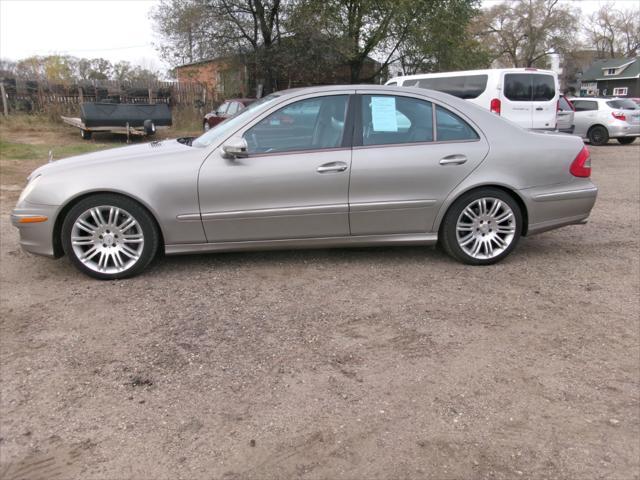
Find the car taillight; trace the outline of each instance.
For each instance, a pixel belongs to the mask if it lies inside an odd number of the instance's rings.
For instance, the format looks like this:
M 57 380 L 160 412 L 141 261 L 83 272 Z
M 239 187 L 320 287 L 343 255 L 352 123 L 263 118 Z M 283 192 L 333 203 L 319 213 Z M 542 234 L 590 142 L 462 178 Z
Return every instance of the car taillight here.
M 570 173 L 577 177 L 590 177 L 591 173 L 591 164 L 590 153 L 587 147 L 584 146 L 572 163 L 570 167 Z
M 495 98 L 491 100 L 490 105 L 490 111 L 495 114 L 500 115 L 501 111 L 501 102 L 499 99 Z
M 612 116 L 616 119 L 619 120 L 626 121 L 626 117 L 624 113 L 618 112 L 612 112 Z
M 560 102 L 560 100 L 558 100 L 556 106 L 556 112 L 557 112 L 561 111 Z

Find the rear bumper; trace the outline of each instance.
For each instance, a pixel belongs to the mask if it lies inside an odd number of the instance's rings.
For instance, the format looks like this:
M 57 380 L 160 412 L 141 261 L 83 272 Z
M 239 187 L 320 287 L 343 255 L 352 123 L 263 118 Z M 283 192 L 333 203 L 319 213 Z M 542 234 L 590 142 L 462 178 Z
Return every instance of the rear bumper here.
M 546 187 L 538 187 L 520 191 L 525 196 L 528 209 L 529 219 L 527 234 L 531 235 L 568 225 L 585 223 L 596 201 L 598 189 L 589 179 L 576 179 L 575 182 L 558 186 Z
M 608 127 L 609 135 L 612 138 L 635 137 L 640 136 L 640 125 L 631 125 L 627 124 L 625 125 L 611 125 Z
M 53 231 L 55 219 L 59 207 L 55 206 L 39 205 L 33 205 L 29 204 L 13 210 L 11 214 L 11 224 L 19 229 L 20 243 L 22 249 L 30 253 L 55 258 L 53 243 Z M 21 223 L 20 219 L 41 216 L 47 217 L 46 221 L 35 223 Z

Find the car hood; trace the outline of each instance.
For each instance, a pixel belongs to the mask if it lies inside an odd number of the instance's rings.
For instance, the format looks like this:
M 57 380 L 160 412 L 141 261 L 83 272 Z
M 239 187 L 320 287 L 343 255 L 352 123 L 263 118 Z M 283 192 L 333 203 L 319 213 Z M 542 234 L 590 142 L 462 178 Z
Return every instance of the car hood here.
M 184 152 L 192 148 L 176 140 L 165 140 L 111 149 L 75 156 L 51 162 L 36 169 L 29 177 L 34 177 L 41 174 L 51 174 L 78 168 L 84 168 L 106 163 L 114 163 L 122 161 L 152 161 L 160 155 L 164 157 L 169 154 Z

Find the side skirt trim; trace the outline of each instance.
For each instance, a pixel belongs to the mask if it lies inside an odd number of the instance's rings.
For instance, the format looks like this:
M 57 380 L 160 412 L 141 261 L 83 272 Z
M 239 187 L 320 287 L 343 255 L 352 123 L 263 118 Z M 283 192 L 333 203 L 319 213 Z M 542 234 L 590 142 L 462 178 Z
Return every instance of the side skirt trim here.
M 174 244 L 165 246 L 165 254 L 170 255 L 211 252 L 254 250 L 289 249 L 344 247 L 381 246 L 408 245 L 434 245 L 437 241 L 437 233 L 416 233 L 414 234 L 376 235 L 341 237 L 332 237 L 297 239 L 290 239 L 237 242 L 225 242 L 198 244 Z

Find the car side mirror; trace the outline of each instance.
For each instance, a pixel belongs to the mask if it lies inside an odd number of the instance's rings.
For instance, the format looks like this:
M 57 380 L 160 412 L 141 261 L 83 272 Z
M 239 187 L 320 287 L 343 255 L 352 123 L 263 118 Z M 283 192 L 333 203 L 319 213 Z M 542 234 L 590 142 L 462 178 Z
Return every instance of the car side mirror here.
M 244 138 L 240 137 L 233 137 L 228 140 L 222 145 L 223 156 L 226 158 L 230 158 L 234 159 L 239 158 L 245 158 L 249 156 L 248 150 L 248 146 L 247 142 Z

